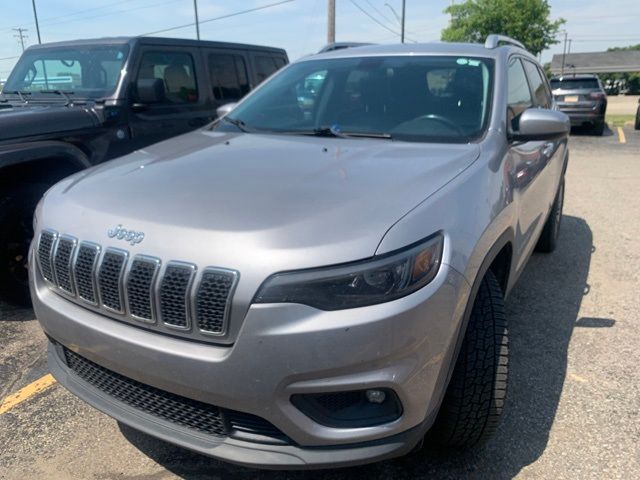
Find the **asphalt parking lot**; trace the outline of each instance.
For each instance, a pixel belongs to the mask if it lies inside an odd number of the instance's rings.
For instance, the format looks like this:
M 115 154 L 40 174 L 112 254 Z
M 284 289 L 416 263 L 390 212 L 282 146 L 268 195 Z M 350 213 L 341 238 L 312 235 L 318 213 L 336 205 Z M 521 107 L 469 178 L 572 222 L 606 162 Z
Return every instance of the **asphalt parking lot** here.
M 640 274 L 640 132 L 626 127 L 607 131 L 602 138 L 575 131 L 571 139 L 571 155 L 561 236 L 558 250 L 550 256 L 534 255 L 507 304 L 511 336 L 509 403 L 496 438 L 483 447 L 465 455 L 428 451 L 417 452 L 406 458 L 346 470 L 317 472 L 266 472 L 233 466 L 174 447 L 122 426 L 88 406 L 48 379 L 45 349 L 46 342 L 32 311 L 0 304 L 0 401 L 0 479 L 118 479 L 155 480 L 178 478 L 193 479 L 266 479 L 499 478 L 616 479 L 637 478 L 640 469 L 640 322 L 638 318 Z M 10 396 L 21 390 L 21 397 Z

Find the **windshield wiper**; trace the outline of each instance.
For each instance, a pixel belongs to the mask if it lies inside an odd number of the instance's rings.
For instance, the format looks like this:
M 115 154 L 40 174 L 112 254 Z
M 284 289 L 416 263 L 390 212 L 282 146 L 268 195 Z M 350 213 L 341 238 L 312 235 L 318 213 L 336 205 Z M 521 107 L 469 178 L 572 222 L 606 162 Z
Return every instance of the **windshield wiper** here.
M 56 94 L 60 95 L 64 97 L 67 103 L 65 104 L 68 105 L 73 104 L 74 102 L 70 95 L 72 95 L 75 93 L 72 91 L 67 91 L 56 89 L 44 89 L 46 90 L 41 90 L 40 93 L 49 93 Z
M 391 135 L 387 133 L 365 132 L 343 132 L 338 127 L 333 126 L 331 127 L 325 127 L 317 128 L 312 131 L 312 134 L 316 136 L 332 137 L 343 138 L 351 138 L 356 137 L 371 138 L 392 139 Z M 305 131 L 300 133 L 306 133 Z
M 235 126 L 243 132 L 246 133 L 251 133 L 252 131 L 245 123 L 245 122 L 239 119 L 229 118 L 231 117 L 225 116 L 220 119 L 223 121 L 225 121 Z
M 27 95 L 31 95 L 32 92 L 28 91 L 21 91 L 17 90 L 9 91 L 4 91 L 3 89 L 2 94 L 13 94 L 18 96 L 23 103 L 27 103 L 27 101 L 24 96 Z

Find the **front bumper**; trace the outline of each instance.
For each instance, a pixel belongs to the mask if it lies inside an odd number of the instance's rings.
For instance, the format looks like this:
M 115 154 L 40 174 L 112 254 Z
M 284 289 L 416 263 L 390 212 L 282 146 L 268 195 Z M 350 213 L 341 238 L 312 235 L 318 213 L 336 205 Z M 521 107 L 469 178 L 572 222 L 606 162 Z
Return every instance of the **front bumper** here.
M 434 420 L 445 389 L 466 302 L 460 302 L 468 293 L 469 286 L 460 274 L 444 264 L 433 282 L 410 296 L 385 304 L 349 310 L 326 312 L 295 304 L 253 305 L 249 311 L 233 346 L 204 344 L 159 334 L 108 318 L 70 302 L 50 290 L 32 269 L 32 296 L 37 316 L 49 338 L 95 363 L 129 378 L 171 393 L 221 407 L 257 415 L 272 423 L 292 441 L 286 445 L 271 445 L 232 438 L 215 438 L 195 433 L 165 421 L 155 421 L 105 394 L 74 375 L 60 358 L 52 344 L 49 356 L 51 371 L 61 384 L 96 408 L 137 429 L 175 444 L 228 461 L 246 465 L 277 468 L 316 467 L 358 464 L 404 454 L 413 448 Z M 396 393 L 403 407 L 403 415 L 393 422 L 363 428 L 333 428 L 316 423 L 289 402 L 293 394 L 358 390 L 367 388 L 389 388 Z

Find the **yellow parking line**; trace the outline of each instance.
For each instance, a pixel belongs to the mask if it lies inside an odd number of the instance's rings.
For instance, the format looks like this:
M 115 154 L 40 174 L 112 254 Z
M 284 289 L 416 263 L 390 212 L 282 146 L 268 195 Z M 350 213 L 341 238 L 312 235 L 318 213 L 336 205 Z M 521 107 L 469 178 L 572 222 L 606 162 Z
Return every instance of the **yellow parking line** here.
M 626 143 L 626 138 L 622 127 L 618 127 L 618 130 L 619 142 L 623 144 Z
M 39 379 L 17 391 L 17 392 L 4 398 L 0 406 L 0 415 L 7 412 L 22 402 L 52 386 L 56 381 L 51 374 L 47 374 Z

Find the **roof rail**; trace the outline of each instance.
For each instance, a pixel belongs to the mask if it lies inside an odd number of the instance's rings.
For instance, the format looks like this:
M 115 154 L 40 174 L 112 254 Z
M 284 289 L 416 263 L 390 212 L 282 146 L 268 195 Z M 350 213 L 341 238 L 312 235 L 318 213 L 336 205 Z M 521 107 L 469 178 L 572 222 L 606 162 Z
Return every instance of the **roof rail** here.
M 495 34 L 491 34 L 487 36 L 485 42 L 484 47 L 488 49 L 492 49 L 498 47 L 500 43 L 504 43 L 513 45 L 521 48 L 526 50 L 525 46 L 520 42 L 510 37 L 503 35 Z

